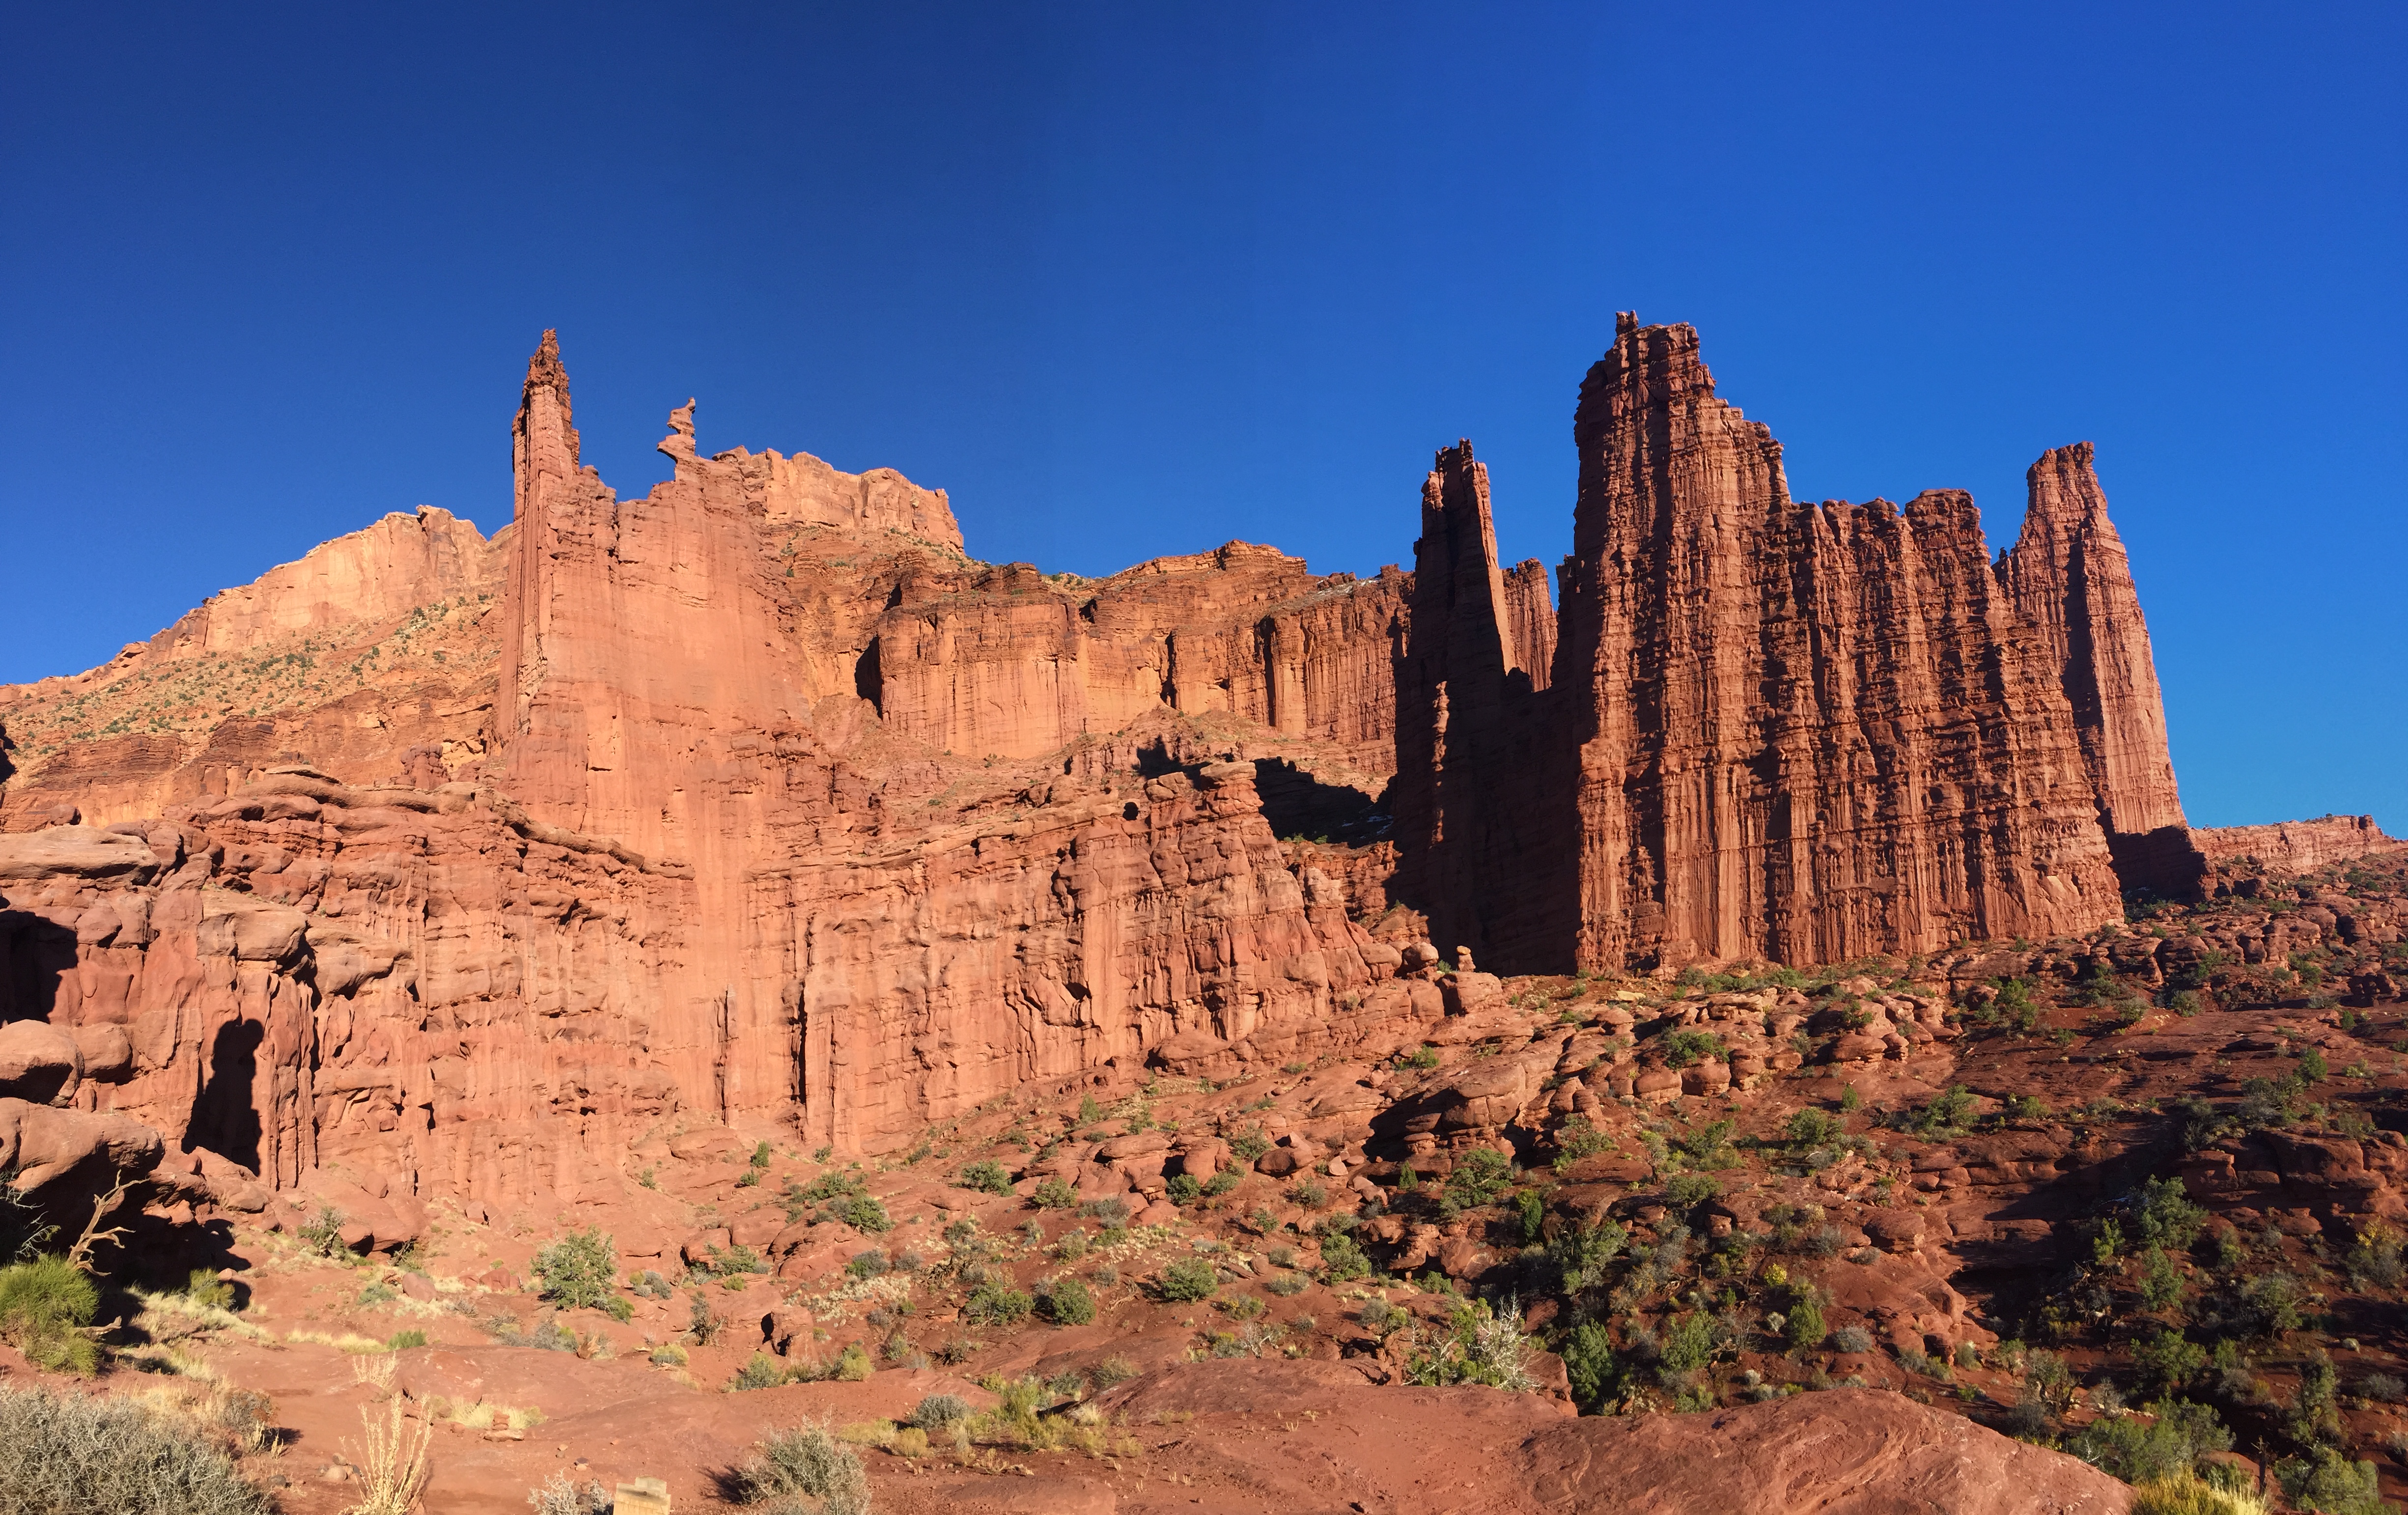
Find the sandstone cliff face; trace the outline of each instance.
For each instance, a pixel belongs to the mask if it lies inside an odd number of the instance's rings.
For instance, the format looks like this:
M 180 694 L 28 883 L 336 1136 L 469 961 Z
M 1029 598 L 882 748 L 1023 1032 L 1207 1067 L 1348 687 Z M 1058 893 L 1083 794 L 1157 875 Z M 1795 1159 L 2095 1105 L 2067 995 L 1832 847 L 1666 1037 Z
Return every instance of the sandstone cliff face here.
M 274 765 L 313 761 L 368 781 L 444 779 L 477 764 L 494 690 L 494 638 L 489 618 L 501 593 L 508 527 L 489 543 L 471 523 L 424 506 L 413 515 L 393 514 L 209 600 L 145 643 L 130 644 L 113 662 L 81 675 L 0 688 L 0 727 L 8 743 L 0 775 L 0 830 L 26 829 L 79 818 L 97 824 L 157 813 L 169 803 L 227 793 Z
M 2383 833 L 2371 816 L 2328 816 L 2311 820 L 2259 825 L 2190 829 L 2188 838 L 2210 864 L 2224 868 L 2253 862 L 2263 868 L 2281 873 L 2311 873 L 2408 845 Z
M 1993 573 L 1970 496 L 1931 491 L 1907 505 L 1793 502 L 1771 434 L 1717 397 L 1690 327 L 1643 327 L 1625 317 L 1613 348 L 1586 377 L 1575 422 L 1582 480 L 1550 678 L 1524 692 L 1489 670 L 1512 610 L 1489 541 L 1424 522 L 1424 578 L 1437 561 L 1474 604 L 1440 622 L 1416 607 L 1410 694 L 1400 693 L 1399 883 L 1469 946 L 1526 971 L 1744 958 L 1817 964 L 1876 951 L 1922 952 L 1970 937 L 2076 932 L 2121 915 L 2109 829 L 2180 827 L 2153 672 L 2131 584 L 2083 447 L 2051 454 L 2032 474 L 2032 519 L 2014 567 Z M 1413 727 L 1445 734 L 1425 770 Z M 1485 815 L 1440 803 L 1450 793 L 1485 804 Z

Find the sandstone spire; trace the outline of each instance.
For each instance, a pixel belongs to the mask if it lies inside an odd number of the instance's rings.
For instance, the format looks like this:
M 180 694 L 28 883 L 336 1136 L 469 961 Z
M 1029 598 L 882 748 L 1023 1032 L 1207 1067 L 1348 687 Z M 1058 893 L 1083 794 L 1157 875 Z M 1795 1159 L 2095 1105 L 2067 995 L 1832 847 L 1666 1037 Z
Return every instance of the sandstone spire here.
M 1494 631 L 1483 605 L 1498 601 L 1483 489 L 1454 486 L 1468 503 L 1456 526 L 1444 458 L 1433 487 L 1441 532 L 1426 506 L 1411 655 L 1400 668 L 1397 826 L 1402 886 L 1439 923 L 1483 901 L 1478 941 L 1492 965 L 1528 970 L 1756 958 L 1801 963 L 1934 950 L 1958 938 L 2082 931 L 2120 916 L 2119 886 L 2058 645 L 2033 634 L 1990 565 L 1971 497 L 1931 491 L 1906 505 L 1793 502 L 1771 433 L 1719 398 L 1690 326 L 1643 326 L 1624 313 L 1612 346 L 1584 381 L 1574 424 L 1581 480 L 1550 678 L 1508 688 L 1506 665 L 1522 638 Z M 2071 592 L 2118 629 L 2139 625 L 2127 578 L 2108 569 L 2103 511 L 2078 509 L 2065 535 L 2102 577 Z M 2121 630 L 2105 665 L 2121 703 L 2102 749 L 2145 753 L 2156 693 L 2121 674 L 2133 661 Z M 1414 779 L 1414 726 L 1432 732 L 1433 778 Z M 1442 606 L 1433 577 L 1456 587 Z
M 2028 472 L 2028 507 L 2018 541 L 1998 568 L 2021 620 L 2039 633 L 2074 715 L 2102 824 L 2112 833 L 2136 835 L 2184 824 L 2151 647 L 2123 543 L 2110 519 L 2093 465 L 2093 445 L 2086 441 L 2044 452 Z

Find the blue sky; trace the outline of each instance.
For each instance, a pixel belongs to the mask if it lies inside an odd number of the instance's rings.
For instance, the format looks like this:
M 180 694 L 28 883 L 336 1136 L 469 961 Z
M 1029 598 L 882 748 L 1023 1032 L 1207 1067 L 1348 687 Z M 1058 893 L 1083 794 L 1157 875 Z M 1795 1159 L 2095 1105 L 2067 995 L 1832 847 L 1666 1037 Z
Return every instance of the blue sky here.
M 498 527 L 509 508 L 508 426 L 525 357 L 545 326 L 560 328 L 589 459 L 625 494 L 659 479 L 666 411 L 695 394 L 703 446 L 812 450 L 849 469 L 886 464 L 951 493 L 975 554 L 1095 574 L 1240 536 L 1358 573 L 1410 559 L 1420 480 L 1434 448 L 1469 435 L 1493 471 L 1504 551 L 1555 562 L 1570 541 L 1573 394 L 1622 308 L 1698 324 L 1724 394 L 1775 429 L 1800 495 L 1904 498 L 1928 486 L 1972 488 L 1995 549 L 2014 539 L 2027 465 L 2046 446 L 2091 438 L 2152 625 L 2187 809 L 2202 824 L 2363 809 L 2408 833 L 2407 321 L 2403 321 L 2408 13 L 2386 7 L 410 7 L 406 17 L 333 14 L 351 7 L 55 7 L 14 16 L 0 79 L 0 680 L 79 669 L 315 542 L 424 501 Z

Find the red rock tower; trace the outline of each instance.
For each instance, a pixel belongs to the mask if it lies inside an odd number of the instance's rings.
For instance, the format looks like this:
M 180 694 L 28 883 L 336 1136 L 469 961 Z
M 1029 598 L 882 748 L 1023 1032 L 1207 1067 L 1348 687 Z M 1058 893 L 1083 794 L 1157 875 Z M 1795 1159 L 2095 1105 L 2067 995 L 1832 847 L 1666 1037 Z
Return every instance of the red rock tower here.
M 1541 634 L 1514 635 L 1487 522 L 1485 478 L 1445 453 L 1426 496 L 1411 657 L 1399 667 L 1398 835 L 1402 889 L 1448 947 L 1451 925 L 1493 966 L 1537 971 L 1753 959 L 1805 964 L 1936 950 L 1958 939 L 2083 931 L 2121 917 L 2121 892 L 2181 848 L 2180 816 L 2138 601 L 2083 447 L 2049 454 L 2034 471 L 2032 516 L 2014 564 L 1994 573 L 1971 496 L 1933 490 L 1906 504 L 1793 501 L 1771 433 L 1720 399 L 1688 325 L 1644 327 L 1624 314 L 1612 347 L 1584 379 L 1573 427 L 1581 467 L 1572 555 L 1563 564 L 1552 668 L 1541 679 L 1515 671 Z M 2110 846 L 2111 836 L 2159 835 L 2151 848 Z

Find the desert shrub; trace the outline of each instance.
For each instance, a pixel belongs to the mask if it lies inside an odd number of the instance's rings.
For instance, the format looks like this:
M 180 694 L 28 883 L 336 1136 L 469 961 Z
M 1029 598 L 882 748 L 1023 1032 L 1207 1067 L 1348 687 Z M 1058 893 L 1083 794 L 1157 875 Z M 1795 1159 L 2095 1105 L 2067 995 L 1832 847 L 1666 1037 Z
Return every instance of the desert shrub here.
M 2399 1288 L 2408 1271 L 2403 1267 L 2401 1239 L 2398 1233 L 2386 1224 L 2376 1222 L 2370 1226 L 2346 1254 L 2344 1262 L 2355 1288 Z
M 53 1515 L 267 1515 L 276 1508 L 271 1499 L 244 1481 L 230 1457 L 178 1421 L 132 1400 L 0 1387 L 0 1508 Z
M 866 1234 L 878 1235 L 892 1229 L 893 1222 L 882 1201 L 871 1195 L 861 1193 L 853 1196 L 843 1204 L 839 1217 L 844 1222 Z
M 1039 1180 L 1031 1195 L 1031 1202 L 1039 1209 L 1069 1209 L 1078 1205 L 1077 1192 L 1073 1186 L 1058 1176 L 1051 1176 Z
M 1829 1344 L 1832 1351 L 1844 1354 L 1859 1354 L 1871 1351 L 1874 1348 L 1873 1338 L 1865 1328 L 1858 1326 L 1846 1326 L 1831 1332 L 1829 1336 Z
M 530 1491 L 527 1502 L 538 1515 L 610 1515 L 613 1498 L 612 1492 L 596 1479 L 580 1487 L 561 1472 L 554 1472 L 548 1480 Z
M 2302 1365 L 2300 1379 L 2286 1417 L 2286 1430 L 2299 1442 L 2339 1441 L 2344 1429 L 2338 1408 L 2338 1373 L 2329 1354 L 2318 1350 Z
M 958 1422 L 968 1420 L 975 1412 L 967 1400 L 949 1393 L 924 1396 L 905 1420 L 905 1424 L 926 1431 L 942 1430 Z
M 1793 1350 L 1809 1350 L 1820 1346 L 1827 1334 L 1826 1320 L 1818 1301 L 1811 1296 L 1794 1299 L 1784 1316 L 1784 1334 L 1785 1344 Z
M 1253 1126 L 1230 1137 L 1229 1144 L 1232 1154 L 1240 1162 L 1249 1165 L 1257 1161 L 1268 1151 L 1272 1144 L 1269 1138 L 1260 1126 Z
M 541 1297 L 561 1308 L 603 1308 L 613 1295 L 617 1258 L 611 1236 L 596 1228 L 559 1238 L 537 1252 L 532 1265 Z
M 2140 1286 L 2143 1306 L 2152 1310 L 2164 1310 L 2176 1308 L 2181 1304 L 2186 1290 L 2186 1281 L 2179 1268 L 2163 1249 L 2153 1246 L 2143 1255 Z
M 2398 1377 L 2387 1373 L 2378 1372 L 2367 1375 L 2359 1383 L 2358 1391 L 2360 1397 L 2375 1403 L 2390 1404 L 2399 1402 L 2403 1396 L 2408 1396 L 2408 1385 Z
M 317 1215 L 299 1229 L 297 1236 L 305 1250 L 315 1255 L 329 1258 L 347 1255 L 349 1251 L 341 1236 L 342 1214 L 333 1206 L 322 1206 Z
M 1234 1191 L 1242 1180 L 1244 1175 L 1241 1169 L 1235 1167 L 1224 1167 L 1203 1183 L 1201 1193 L 1208 1197 L 1217 1197 Z
M 1727 1055 L 1727 1048 L 1720 1038 L 1711 1034 L 1684 1028 L 1672 1031 L 1659 1044 L 1666 1066 L 1676 1069 L 1684 1068 L 1710 1058 L 1719 1060 Z
M 2209 1407 L 2186 1400 L 2159 1400 L 2148 1406 L 2145 1415 L 2102 1416 L 2070 1437 L 2068 1451 L 2131 1484 L 2196 1473 L 2208 1457 L 2230 1450 L 2234 1439 Z
M 1670 1179 L 1666 1185 L 1666 1198 L 1673 1208 L 1685 1211 L 1720 1196 L 1721 1186 L 1718 1180 L 1707 1174 L 1681 1174 Z
M 864 1381 L 870 1378 L 874 1370 L 874 1365 L 867 1350 L 860 1341 L 847 1343 L 840 1353 L 829 1376 L 839 1381 L 855 1382 Z
M 859 1459 L 823 1422 L 775 1433 L 761 1442 L 754 1455 L 733 1474 L 731 1493 L 740 1504 L 795 1506 L 796 1496 L 816 1500 L 822 1515 L 867 1515 L 870 1508 L 870 1486 Z
M 1474 1208 L 1493 1202 L 1512 1187 L 1512 1164 L 1508 1155 L 1489 1148 L 1476 1148 L 1465 1152 L 1448 1176 L 1445 1185 L 1446 1197 L 1466 1208 Z
M 1181 1174 L 1171 1177 L 1166 1183 L 1167 1196 L 1171 1204 L 1182 1206 L 1194 1203 L 1202 1195 L 1203 1183 L 1192 1175 Z
M 1095 1220 L 1106 1230 L 1118 1230 L 1125 1228 L 1132 1215 L 1126 1201 L 1117 1196 L 1108 1196 L 1088 1202 L 1084 1208 L 1088 1218 Z
M 1011 1182 L 1008 1170 L 998 1162 L 992 1160 L 980 1160 L 966 1165 L 959 1172 L 953 1181 L 957 1187 L 1000 1195 L 1011 1193 Z
M 1702 1310 L 1684 1317 L 1662 1335 L 1659 1349 L 1660 1362 L 1665 1368 L 1673 1372 L 1692 1372 L 1706 1366 L 1713 1356 L 1717 1344 L 1713 1318 Z
M 1209 1298 L 1218 1291 L 1219 1276 L 1211 1263 L 1201 1258 L 1188 1258 L 1175 1261 L 1166 1267 L 1157 1286 L 1160 1296 L 1168 1302 L 1194 1302 Z
M 2209 1363 L 2207 1350 L 2188 1340 L 2181 1331 L 2160 1327 L 2152 1336 L 2135 1341 L 2130 1351 L 2143 1390 L 2172 1395 L 2201 1376 Z
M 1014 1325 L 1027 1317 L 1031 1308 L 1030 1296 L 1001 1280 L 990 1280 L 976 1289 L 962 1308 L 961 1319 L 975 1324 L 1001 1326 Z
M 1476 1383 L 1524 1393 L 1538 1386 L 1526 1369 L 1533 1344 L 1523 1332 L 1520 1309 L 1510 1303 L 1499 1310 L 1485 1300 L 1469 1300 L 1455 1306 L 1446 1331 L 1426 1343 L 1417 1342 L 1409 1356 L 1404 1381 L 1422 1386 Z
M 1787 1141 L 1801 1149 L 1820 1147 L 1836 1139 L 1845 1132 L 1843 1122 L 1837 1117 L 1820 1109 L 1805 1108 L 1794 1113 L 1787 1123 L 1786 1132 Z
M 1366 1277 L 1370 1271 L 1369 1260 L 1353 1237 L 1340 1231 L 1333 1231 L 1323 1236 L 1319 1245 L 1324 1280 L 1334 1284 Z
M 1092 1293 L 1083 1282 L 1075 1278 L 1060 1278 L 1041 1285 L 1038 1296 L 1039 1308 L 1047 1319 L 1060 1325 L 1078 1325 L 1091 1322 L 1096 1318 L 1096 1307 Z
M 386 1342 L 388 1349 L 394 1351 L 425 1347 L 429 1344 L 429 1337 L 423 1329 L 406 1328 L 393 1334 Z
M 2276 1472 L 2286 1496 L 2294 1507 L 2326 1515 L 2385 1515 L 2391 1508 L 2380 1496 L 2377 1470 L 2371 1461 L 2354 1462 L 2330 1446 L 2318 1446 L 2310 1460 L 2286 1462 Z
M 0 1336 L 42 1368 L 88 1375 L 97 1366 L 97 1347 L 79 1329 L 90 1324 L 98 1307 L 98 1293 L 91 1278 L 62 1257 L 47 1256 L 0 1268 Z
M 1616 1378 L 1616 1362 L 1610 1333 L 1602 1322 L 1592 1321 L 1576 1325 L 1562 1343 L 1560 1354 L 1565 1362 L 1572 1395 L 1578 1404 L 1592 1410 L 1598 1408 Z
M 1525 1246 L 1537 1245 L 1543 1237 L 1545 1196 L 1534 1189 L 1518 1193 L 1515 1201 L 1521 1243 Z
M 1292 1271 L 1274 1274 L 1264 1281 L 1264 1286 L 1269 1293 L 1281 1297 L 1291 1297 L 1303 1292 L 1311 1286 L 1311 1280 L 1303 1274 Z
M 1940 1137 L 1962 1133 L 1974 1120 L 1975 1097 L 1962 1086 L 1954 1086 L 1928 1103 L 1901 1123 L 1905 1128 L 1929 1137 Z
M 1565 1121 L 1555 1133 L 1557 1154 L 1553 1163 L 1557 1172 L 1561 1172 L 1581 1161 L 1613 1149 L 1612 1139 L 1584 1117 L 1575 1116 Z
M 2209 1218 L 2206 1209 L 2188 1201 L 2182 1179 L 2172 1177 L 2146 1180 L 2134 1197 L 2134 1231 L 2141 1244 L 2172 1252 L 2186 1250 L 2193 1244 Z
M 1990 1015 L 2018 1034 L 2028 1034 L 2037 1027 L 2042 1008 L 2033 994 L 2029 981 L 2017 978 L 2012 978 L 1996 982 L 1997 993 L 1988 1008 Z
M 869 1249 L 859 1252 L 847 1262 L 845 1271 L 849 1276 L 858 1279 L 868 1279 L 882 1276 L 891 1270 L 892 1265 L 886 1253 L 881 1249 Z
M 1288 1192 L 1289 1199 L 1307 1210 L 1322 1209 L 1328 1202 L 1328 1192 L 1326 1186 L 1313 1178 L 1301 1178 L 1292 1184 Z
M 1627 1234 L 1622 1226 L 1609 1221 L 1594 1226 L 1576 1224 L 1566 1225 L 1545 1243 L 1545 1260 L 1561 1290 L 1568 1294 L 1604 1281 L 1610 1265 L 1627 1241 Z
M 727 1387 L 730 1392 L 743 1392 L 777 1386 L 786 1381 L 786 1368 L 779 1360 L 767 1352 L 756 1351 L 731 1379 Z

